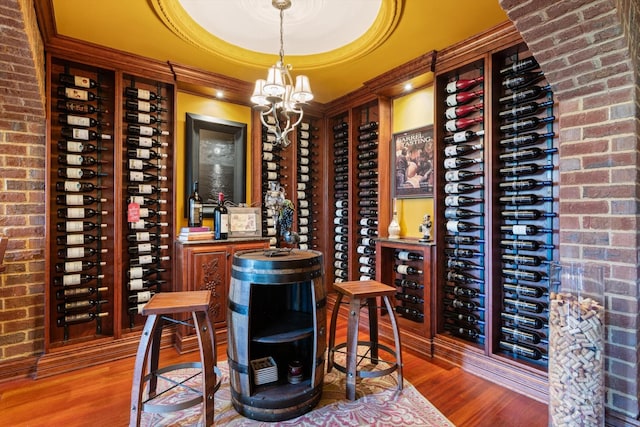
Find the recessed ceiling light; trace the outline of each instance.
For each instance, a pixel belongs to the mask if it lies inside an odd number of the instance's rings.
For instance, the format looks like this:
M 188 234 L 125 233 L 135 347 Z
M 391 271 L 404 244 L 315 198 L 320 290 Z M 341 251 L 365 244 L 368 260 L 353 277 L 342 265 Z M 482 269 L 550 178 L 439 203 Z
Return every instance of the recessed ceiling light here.
M 216 98 L 220 98 L 218 99 L 224 98 L 224 92 L 221 90 L 217 90 L 216 93 Z
M 412 83 L 406 83 L 404 86 L 404 91 L 408 91 L 407 92 L 412 90 L 413 88 L 413 87 Z

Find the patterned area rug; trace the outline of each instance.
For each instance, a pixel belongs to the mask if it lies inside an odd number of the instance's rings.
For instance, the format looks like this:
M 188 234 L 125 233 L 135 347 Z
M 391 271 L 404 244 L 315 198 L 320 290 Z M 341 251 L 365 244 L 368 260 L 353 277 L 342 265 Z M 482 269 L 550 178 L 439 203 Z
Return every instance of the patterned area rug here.
M 346 382 L 344 374 L 334 369 L 329 374 L 325 374 L 322 398 L 314 410 L 299 417 L 284 421 L 270 423 L 252 420 L 237 413 L 230 402 L 230 390 L 227 362 L 220 362 L 218 366 L 222 374 L 222 384 L 215 396 L 215 424 L 222 426 L 314 426 L 322 427 L 365 426 L 422 426 L 453 427 L 454 425 L 448 420 L 405 379 L 403 391 L 397 391 L 396 373 L 382 377 L 358 380 L 356 401 L 348 401 L 345 397 Z M 162 414 L 143 413 L 142 426 L 147 427 L 167 426 L 178 427 L 202 425 L 201 406 L 197 406 L 174 413 Z M 175 388 L 163 398 L 169 403 L 192 392 L 183 388 Z M 176 379 L 183 379 L 193 375 L 197 371 L 191 370 L 181 370 L 171 374 Z M 198 374 L 186 383 L 195 389 L 199 387 L 200 375 Z M 166 386 L 161 379 L 159 386 Z

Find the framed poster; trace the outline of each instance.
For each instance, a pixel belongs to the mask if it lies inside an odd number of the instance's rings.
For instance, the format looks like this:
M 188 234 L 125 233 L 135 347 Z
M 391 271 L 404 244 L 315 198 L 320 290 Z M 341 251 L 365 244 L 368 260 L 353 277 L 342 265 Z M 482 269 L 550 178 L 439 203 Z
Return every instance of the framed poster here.
M 433 197 L 433 184 L 434 180 L 433 163 L 433 125 L 423 127 L 394 134 L 393 135 L 391 147 L 392 175 L 392 198 L 408 198 Z

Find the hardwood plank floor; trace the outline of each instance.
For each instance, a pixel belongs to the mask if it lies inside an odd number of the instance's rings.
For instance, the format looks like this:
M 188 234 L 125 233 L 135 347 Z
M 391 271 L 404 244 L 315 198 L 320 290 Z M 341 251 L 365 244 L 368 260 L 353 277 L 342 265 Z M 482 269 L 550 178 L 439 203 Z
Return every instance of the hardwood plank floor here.
M 114 427 L 128 425 L 131 381 L 134 362 L 133 357 L 40 380 L 22 379 L 0 384 L 0 424 L 15 427 L 21 426 Z M 404 351 L 404 376 L 456 426 L 483 427 L 547 427 L 547 405 L 538 402 L 508 390 L 441 361 L 424 360 L 408 351 Z M 180 355 L 171 348 L 161 352 L 161 364 L 198 360 L 198 352 Z M 337 332 L 338 342 L 346 335 L 346 322 L 340 322 Z M 218 345 L 218 356 L 220 360 L 226 360 L 226 345 Z

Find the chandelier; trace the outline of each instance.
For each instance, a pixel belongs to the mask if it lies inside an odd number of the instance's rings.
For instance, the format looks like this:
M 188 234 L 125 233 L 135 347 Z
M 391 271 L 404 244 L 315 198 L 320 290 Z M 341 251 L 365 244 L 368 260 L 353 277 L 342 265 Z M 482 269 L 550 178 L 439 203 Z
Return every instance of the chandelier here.
M 288 136 L 298 125 L 301 121 L 304 113 L 301 105 L 313 99 L 308 77 L 303 75 L 296 76 L 295 86 L 290 71 L 293 67 L 289 64 L 285 65 L 284 58 L 283 18 L 285 10 L 291 7 L 291 0 L 272 0 L 272 5 L 279 10 L 280 18 L 280 42 L 279 61 L 268 69 L 267 79 L 257 79 L 251 101 L 255 104 L 254 108 L 259 111 L 262 124 L 275 136 L 274 144 L 286 147 L 291 144 Z

